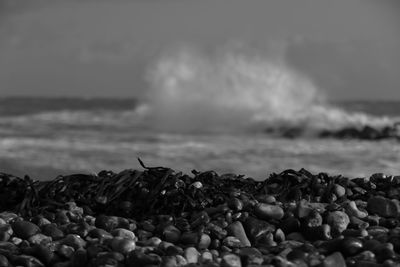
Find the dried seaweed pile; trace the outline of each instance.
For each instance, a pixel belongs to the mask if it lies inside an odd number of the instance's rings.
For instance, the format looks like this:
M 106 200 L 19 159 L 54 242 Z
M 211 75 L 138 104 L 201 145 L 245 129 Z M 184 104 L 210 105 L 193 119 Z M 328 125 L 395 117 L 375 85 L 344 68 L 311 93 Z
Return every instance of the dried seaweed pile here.
M 29 177 L 20 178 L 0 172 L 0 210 L 13 210 L 29 216 L 40 214 L 45 210 L 64 206 L 66 202 L 73 201 L 90 211 L 118 215 L 138 217 L 161 214 L 167 214 L 176 215 L 186 211 L 203 210 L 204 208 L 216 206 L 224 203 L 236 193 L 251 200 L 260 195 L 271 195 L 281 202 L 305 200 L 328 203 L 336 202 L 335 184 L 343 186 L 346 191 L 346 200 L 361 199 L 366 200 L 377 191 L 389 192 L 389 197 L 398 197 L 398 189 L 400 185 L 400 176 L 385 178 L 378 174 L 368 179 L 361 178 L 351 179 L 339 176 L 332 177 L 324 173 L 314 175 L 303 169 L 299 171 L 287 170 L 279 174 L 272 173 L 269 178 L 264 181 L 259 181 L 239 175 L 231 174 L 219 175 L 213 171 L 201 172 L 193 171 L 193 176 L 186 175 L 168 168 L 160 167 L 147 167 L 139 160 L 145 171 L 127 170 L 117 173 L 103 171 L 96 175 L 78 174 L 58 177 L 50 181 L 34 181 Z

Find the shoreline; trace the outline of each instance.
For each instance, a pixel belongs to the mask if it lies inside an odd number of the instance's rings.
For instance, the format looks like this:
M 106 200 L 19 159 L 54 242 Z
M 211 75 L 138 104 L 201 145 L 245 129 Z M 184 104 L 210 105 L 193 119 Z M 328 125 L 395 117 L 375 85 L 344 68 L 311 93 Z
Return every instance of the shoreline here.
M 103 171 L 96 175 L 77 174 L 58 177 L 49 181 L 33 181 L 29 177 L 21 178 L 0 172 L 0 256 L 0 266 L 22 265 L 27 266 L 243 266 L 358 266 L 395 266 L 400 260 L 400 176 L 371 175 L 371 177 L 350 179 L 342 176 L 329 176 L 323 173 L 313 174 L 303 169 L 299 171 L 287 170 L 277 174 L 273 173 L 262 182 L 234 174 L 221 176 L 212 171 L 196 172 L 188 175 L 163 167 L 148 167 L 140 162 L 144 170 L 126 170 L 119 173 Z

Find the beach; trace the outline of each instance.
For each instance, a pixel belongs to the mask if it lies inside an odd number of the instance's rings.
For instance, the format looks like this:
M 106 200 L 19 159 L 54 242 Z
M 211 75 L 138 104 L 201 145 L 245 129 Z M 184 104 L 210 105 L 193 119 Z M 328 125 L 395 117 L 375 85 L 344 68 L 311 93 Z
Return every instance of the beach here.
M 387 176 L 383 174 L 374 174 L 367 178 L 350 179 L 342 176 L 330 176 L 325 173 L 313 174 L 304 169 L 297 171 L 288 169 L 278 174 L 272 174 L 265 180 L 259 181 L 240 175 L 219 175 L 213 171 L 188 174 L 162 167 L 148 167 L 140 160 L 141 170 L 127 170 L 117 173 L 102 171 L 96 175 L 78 174 L 63 176 L 47 181 L 34 181 L 28 177 L 20 178 L 4 173 L 0 174 L 0 260 L 1 266 L 21 265 L 26 266 L 222 266 L 226 267 L 253 266 L 361 266 L 396 266 L 400 260 L 400 227 L 399 223 L 400 211 L 400 176 Z

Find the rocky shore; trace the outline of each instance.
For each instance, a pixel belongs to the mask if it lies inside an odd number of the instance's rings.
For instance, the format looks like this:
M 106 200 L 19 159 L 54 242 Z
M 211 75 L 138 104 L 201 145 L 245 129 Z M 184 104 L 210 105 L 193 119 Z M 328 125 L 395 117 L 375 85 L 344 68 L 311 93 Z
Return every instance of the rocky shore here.
M 382 174 L 375 174 L 368 178 L 349 179 L 341 176 L 331 177 L 324 173 L 312 174 L 303 169 L 299 171 L 287 170 L 278 174 L 273 173 L 264 182 L 232 174 L 219 175 L 211 171 L 187 175 L 162 167 L 150 168 L 142 164 L 145 170 L 126 170 L 120 173 L 103 171 L 96 175 L 78 175 L 62 176 L 50 181 L 35 181 L 28 177 L 21 178 L 6 174 L 0 173 L 0 266 L 161 266 L 165 267 L 186 266 L 217 266 L 228 267 L 251 266 L 372 266 L 400 266 L 400 176 L 386 176 Z
M 355 127 L 346 127 L 341 129 L 331 130 L 320 130 L 313 134 L 320 138 L 348 139 L 368 140 L 373 141 L 377 141 L 381 140 L 390 139 L 400 141 L 400 121 L 392 125 L 380 128 L 374 127 L 367 125 L 361 128 Z M 295 138 L 300 137 L 306 135 L 310 135 L 305 128 L 297 127 L 283 127 L 279 128 L 267 128 L 263 130 L 269 134 L 273 134 L 287 138 Z

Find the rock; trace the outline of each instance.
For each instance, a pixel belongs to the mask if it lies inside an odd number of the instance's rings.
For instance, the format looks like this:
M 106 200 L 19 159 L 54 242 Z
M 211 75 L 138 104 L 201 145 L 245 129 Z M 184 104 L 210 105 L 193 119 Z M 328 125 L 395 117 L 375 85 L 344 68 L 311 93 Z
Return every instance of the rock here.
M 277 244 L 274 240 L 273 235 L 274 237 L 273 233 L 268 233 L 264 235 L 263 235 L 257 239 L 256 246 L 269 247 L 277 246 Z
M 263 220 L 272 220 L 270 219 L 278 220 L 282 219 L 284 215 L 284 212 L 282 208 L 276 205 L 267 204 L 263 203 L 260 203 L 255 206 L 254 211 L 255 215 L 259 218 Z
M 282 220 L 282 221 L 279 226 L 285 234 L 289 234 L 293 232 L 296 232 L 300 230 L 300 220 L 294 217 L 289 217 L 287 218 Z
M 15 257 L 12 262 L 15 265 L 19 265 L 27 267 L 44 267 L 45 265 L 39 260 L 35 257 L 27 255 L 19 255 Z
M 179 247 L 180 246 L 170 245 L 172 246 L 168 246 L 165 250 L 166 255 L 170 255 L 174 256 L 179 255 L 183 255 L 184 253 L 184 252 L 183 248 Z
M 274 232 L 275 230 L 275 226 L 264 221 L 257 219 L 253 217 L 248 217 L 244 223 L 244 227 L 246 234 L 246 235 L 252 244 L 255 244 L 257 239 L 263 235 L 269 233 Z
M 311 228 L 321 226 L 323 221 L 322 217 L 319 212 L 315 211 L 317 210 L 312 210 L 307 216 L 303 218 L 302 223 L 303 228 Z
M 188 264 L 185 258 L 181 255 L 176 255 L 175 258 L 176 256 L 176 261 L 178 266 L 181 267 L 186 266 Z
M 73 247 L 65 245 L 60 245 L 57 250 L 57 254 L 66 259 L 68 259 L 72 258 L 73 254 L 74 254 L 75 250 Z
M 211 237 L 218 239 L 220 239 L 220 240 L 226 237 L 227 235 L 227 231 L 220 226 L 217 225 L 211 222 L 209 224 L 208 222 L 206 229 L 210 231 L 211 235 Z
M 222 257 L 221 266 L 222 267 L 240 267 L 242 266 L 241 262 L 240 257 L 234 254 L 229 254 L 231 253 L 227 254 Z
M 185 245 L 192 246 L 196 246 L 199 242 L 199 234 L 195 232 L 186 232 L 182 234 L 180 238 L 180 242 Z
M 31 244 L 35 244 L 39 245 L 40 244 L 44 244 L 52 242 L 52 238 L 43 234 L 38 233 L 30 237 L 28 240 Z
M 342 240 L 341 249 L 342 254 L 346 256 L 352 256 L 362 251 L 363 247 L 363 243 L 360 239 L 353 237 L 347 237 Z
M 181 235 L 181 231 L 173 225 L 169 225 L 165 227 L 163 231 L 163 238 L 165 241 L 173 243 L 177 243 L 180 239 Z
M 187 247 L 184 251 L 184 256 L 187 261 L 187 263 L 198 263 L 200 253 L 198 252 L 196 248 L 192 247 Z
M 106 230 L 98 228 L 94 228 L 88 232 L 88 236 L 92 238 L 96 238 L 101 240 L 108 239 L 112 239 L 113 237 L 113 235 L 106 231 Z
M 138 245 L 140 243 L 141 246 L 152 247 L 158 247 L 162 241 L 160 238 L 156 237 L 152 237 L 144 241 L 138 241 Z
M 206 249 L 210 246 L 211 242 L 211 240 L 210 236 L 206 234 L 202 234 L 200 237 L 199 243 L 198 244 L 198 248 L 201 250 Z
M 233 236 L 227 236 L 227 237 L 223 239 L 222 244 L 225 246 L 229 248 L 240 248 L 245 247 L 239 239 Z
M 111 240 L 110 245 L 113 251 L 118 252 L 124 255 L 128 254 L 136 248 L 136 245 L 134 241 L 130 239 L 128 239 L 121 237 L 115 237 Z
M 4 224 L 0 225 L 0 242 L 8 241 L 13 234 L 13 231 L 11 225 L 7 224 Z
M 62 238 L 65 236 L 62 230 L 60 230 L 56 224 L 47 224 L 42 227 L 42 233 L 52 238 L 53 240 L 57 240 Z
M 61 240 L 61 244 L 67 245 L 72 247 L 76 250 L 81 249 L 85 247 L 87 242 L 79 236 L 74 234 L 70 234 L 65 237 L 65 238 Z
M 340 233 L 344 231 L 347 227 L 350 222 L 350 220 L 347 214 L 343 212 L 339 211 L 333 211 L 335 212 L 330 212 L 327 217 L 327 223 L 331 226 L 331 230 L 335 233 Z
M 81 249 L 77 249 L 72 256 L 71 262 L 71 266 L 78 267 L 84 267 L 88 266 L 88 260 L 87 253 L 85 249 L 79 248 Z
M 340 252 L 336 252 L 326 257 L 323 261 L 322 266 L 325 267 L 345 267 L 347 266 L 345 260 L 343 256 Z
M 307 228 L 304 232 L 305 236 L 310 240 L 312 241 L 319 240 L 328 240 L 332 238 L 331 233 L 331 229 L 330 225 L 326 224 L 322 224 L 322 225 L 314 227 Z
M 202 253 L 200 257 L 200 263 L 204 263 L 203 264 L 212 262 L 213 260 L 213 256 L 211 252 L 207 251 L 206 251 Z
M 232 223 L 227 227 L 228 233 L 228 234 L 235 237 L 239 239 L 243 246 L 248 247 L 252 246 L 249 240 L 246 235 L 246 233 L 242 224 L 240 221 L 237 221 Z
M 374 197 L 373 197 L 368 200 L 367 211 L 372 214 L 376 214 L 383 217 L 397 217 L 400 215 L 400 211 L 398 205 L 391 200 L 383 197 L 378 196 Z
M 350 216 L 354 216 L 361 219 L 367 217 L 368 215 L 367 213 L 359 210 L 355 202 L 354 201 L 350 201 L 346 206 L 346 213 Z
M 153 233 L 143 230 L 138 230 L 136 233 L 137 238 L 141 241 L 147 240 L 149 238 L 153 236 Z
M 126 261 L 126 265 L 130 267 L 143 266 L 148 266 L 155 265 L 157 266 L 161 264 L 162 260 L 160 256 L 152 253 L 146 254 L 137 250 L 135 250 L 130 253 L 129 254 Z
M 241 211 L 243 208 L 243 202 L 237 198 L 231 198 L 228 202 L 228 207 L 234 211 Z
M 65 229 L 66 234 L 76 234 L 82 237 L 83 238 L 87 236 L 90 230 L 95 229 L 95 228 L 90 226 L 85 222 L 81 222 L 77 223 L 69 223 Z
M 132 240 L 135 240 L 135 234 L 131 231 L 127 229 L 121 228 L 116 228 L 112 230 L 111 233 L 114 237 L 120 237 Z
M 5 255 L 0 255 L 0 267 L 8 267 L 10 263 L 9 262 L 7 258 L 8 257 L 3 256 Z
M 117 252 L 103 252 L 98 254 L 93 263 L 94 266 L 99 266 L 116 267 L 120 267 L 122 262 L 124 261 L 124 255 L 121 254 Z
M 119 222 L 118 217 L 114 216 L 112 216 L 100 215 L 96 217 L 95 225 L 98 229 L 99 228 L 106 230 L 108 232 L 110 232 L 119 225 Z
M 247 248 L 241 248 L 239 252 L 239 255 L 244 266 L 255 265 L 260 265 L 263 263 L 264 259 L 262 254 L 258 249 L 250 247 L 245 247 Z
M 11 224 L 11 222 L 15 220 L 17 217 L 18 219 L 18 215 L 15 213 L 4 211 L 6 212 L 1 212 L 0 215 L 0 219 L 5 223 L 0 223 L 3 224 Z
M 40 228 L 36 225 L 30 222 L 26 221 L 19 221 L 12 223 L 12 225 L 11 225 L 15 236 L 19 237 L 23 239 L 27 239 L 32 236 L 40 232 Z
M 70 223 L 71 222 L 70 219 L 67 214 L 67 210 L 60 210 L 56 213 L 55 218 L 55 222 L 59 225 L 66 225 Z
M 160 267 L 178 267 L 178 265 L 177 260 L 175 256 L 164 256 L 163 258 L 162 256 L 162 261 Z
M 141 229 L 145 230 L 145 231 L 153 233 L 154 232 L 156 228 L 152 221 L 150 220 L 145 220 L 140 223 L 140 225 Z
M 334 194 L 339 198 L 345 195 L 346 193 L 346 189 L 342 186 L 338 184 L 334 184 L 333 189 Z

